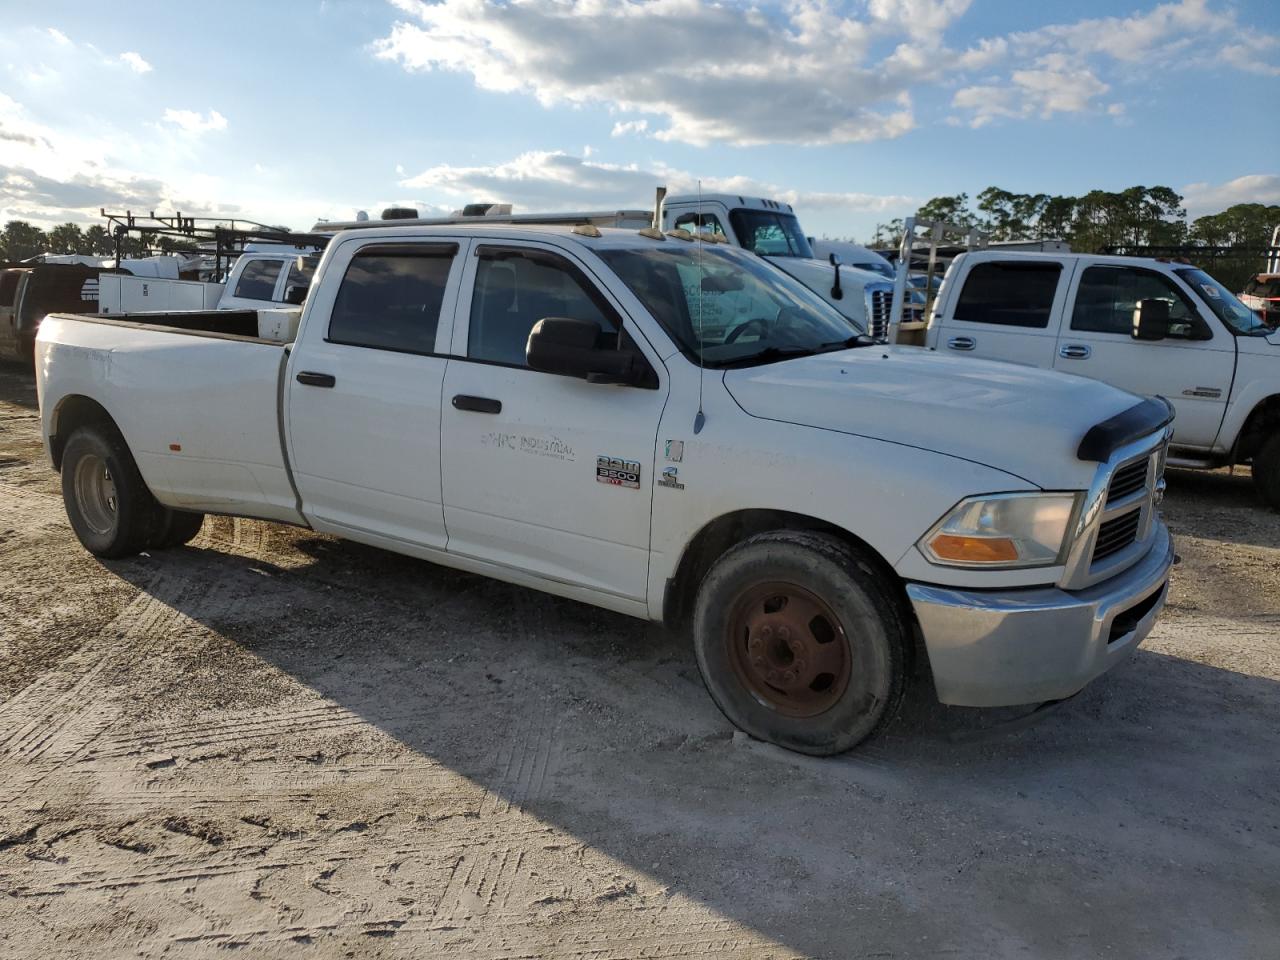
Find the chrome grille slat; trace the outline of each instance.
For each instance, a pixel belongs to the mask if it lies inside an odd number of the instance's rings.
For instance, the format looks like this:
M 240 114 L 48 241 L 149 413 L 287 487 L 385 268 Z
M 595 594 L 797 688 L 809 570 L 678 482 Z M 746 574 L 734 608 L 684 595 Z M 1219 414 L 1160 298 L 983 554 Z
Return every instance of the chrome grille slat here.
M 1131 495 L 1144 487 L 1147 481 L 1148 459 L 1145 458 L 1118 468 L 1113 477 L 1108 491 L 1107 504 L 1113 503 Z
M 1104 521 L 1100 526 L 1093 556 L 1095 562 L 1118 553 L 1135 542 L 1142 515 L 1141 509 L 1136 509 L 1117 517 Z

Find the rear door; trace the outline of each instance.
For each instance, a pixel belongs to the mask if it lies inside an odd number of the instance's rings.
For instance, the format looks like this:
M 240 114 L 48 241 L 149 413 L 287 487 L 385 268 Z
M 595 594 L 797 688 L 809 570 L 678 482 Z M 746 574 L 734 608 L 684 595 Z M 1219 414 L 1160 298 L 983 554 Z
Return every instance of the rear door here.
M 641 350 L 654 372 L 652 388 L 602 384 L 530 370 L 524 360 L 529 331 L 540 318 L 552 316 L 590 320 L 600 325 L 603 342 L 615 342 L 626 321 L 618 305 L 583 263 L 554 247 L 533 242 L 479 242 L 468 259 L 442 404 L 443 494 L 450 552 L 635 601 L 645 600 L 656 433 L 667 390 L 664 369 L 645 344 Z M 633 348 L 632 333 L 623 333 L 622 347 Z
M 1235 364 L 1235 338 L 1215 320 L 1203 317 L 1194 302 L 1172 277 L 1148 268 L 1118 264 L 1092 264 L 1081 270 L 1072 285 L 1070 314 L 1062 329 L 1054 369 L 1098 379 L 1142 395 L 1161 395 L 1173 403 L 1176 412 L 1174 442 L 1182 446 L 1207 449 L 1214 445 L 1229 399 Z M 1138 301 L 1158 298 L 1170 304 L 1170 333 L 1163 341 L 1139 341 L 1131 337 L 1133 314 Z
M 971 265 L 963 275 L 960 288 L 955 296 L 946 298 L 933 322 L 940 330 L 936 348 L 942 351 L 1045 368 L 1052 368 L 1058 326 L 1061 317 L 1071 270 L 1062 261 L 1029 259 L 981 260 Z
M 361 532 L 385 539 L 442 549 L 445 543 L 439 456 L 440 400 L 446 362 L 444 355 L 455 304 L 462 243 L 437 239 L 381 241 L 353 238 L 337 249 L 326 270 L 342 278 L 340 284 L 323 284 L 316 291 L 304 335 L 290 362 L 287 387 L 290 457 L 304 513 L 315 528 L 344 535 Z

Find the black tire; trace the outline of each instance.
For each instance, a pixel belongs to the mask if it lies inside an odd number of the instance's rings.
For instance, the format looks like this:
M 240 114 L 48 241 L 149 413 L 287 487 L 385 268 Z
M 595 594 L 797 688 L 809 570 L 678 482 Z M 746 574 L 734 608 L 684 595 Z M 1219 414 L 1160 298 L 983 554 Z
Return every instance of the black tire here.
M 111 424 L 95 424 L 78 428 L 67 441 L 61 460 L 62 491 L 67 514 L 74 532 L 88 551 L 101 558 L 116 558 L 135 554 L 147 547 L 159 528 L 161 517 L 160 507 L 148 489 L 122 436 Z
M 160 525 L 149 544 L 156 549 L 169 549 L 187 544 L 198 534 L 202 527 L 205 514 L 162 508 Z
M 797 752 L 822 756 L 845 752 L 880 731 L 896 714 L 904 692 L 909 634 L 900 599 L 887 577 L 850 545 L 828 535 L 799 531 L 777 531 L 757 535 L 730 549 L 711 569 L 700 586 L 694 614 L 694 645 L 701 673 L 713 700 L 730 721 L 750 735 Z M 771 625 L 793 603 L 800 620 L 775 628 Z M 815 652 L 840 666 L 813 676 Z M 805 622 L 807 633 L 797 637 L 794 623 Z M 782 667 L 769 651 L 770 643 L 784 659 Z M 774 680 L 791 686 L 786 690 L 773 686 Z M 785 646 L 778 644 L 778 633 L 785 635 Z M 779 680 L 774 666 L 785 671 Z M 814 610 L 825 611 L 807 620 Z
M 1276 433 L 1265 440 L 1252 458 L 1252 471 L 1255 488 L 1260 498 L 1273 509 L 1280 510 L 1280 433 Z

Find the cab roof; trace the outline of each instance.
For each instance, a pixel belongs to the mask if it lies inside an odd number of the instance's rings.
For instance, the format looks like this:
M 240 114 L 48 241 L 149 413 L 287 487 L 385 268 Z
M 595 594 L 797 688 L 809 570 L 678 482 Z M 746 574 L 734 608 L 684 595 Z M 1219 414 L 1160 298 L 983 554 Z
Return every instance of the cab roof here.
M 661 240 L 641 234 L 639 230 L 623 228 L 595 228 L 599 235 L 594 236 L 579 232 L 584 226 L 487 223 L 463 223 L 428 225 L 403 224 L 369 227 L 343 231 L 335 235 L 332 242 L 336 244 L 354 238 L 394 240 L 411 237 L 418 238 L 437 237 L 443 239 L 476 238 L 499 240 L 544 240 L 553 239 L 575 243 L 589 249 L 647 248 L 672 244 L 693 248 L 697 243 L 706 242 L 699 239 L 684 240 L 664 234 Z M 731 247 L 722 243 L 708 243 L 707 247 Z

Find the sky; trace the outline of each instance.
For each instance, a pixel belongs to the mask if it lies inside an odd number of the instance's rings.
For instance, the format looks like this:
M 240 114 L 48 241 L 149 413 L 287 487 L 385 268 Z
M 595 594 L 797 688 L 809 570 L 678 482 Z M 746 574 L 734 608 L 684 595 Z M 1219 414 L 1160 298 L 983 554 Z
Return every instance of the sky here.
M 100 223 L 99 209 L 245 218 L 304 230 L 318 219 L 345 219 L 395 203 L 435 216 L 478 201 L 510 202 L 519 211 L 651 208 L 655 186 L 767 196 L 792 203 L 810 235 L 867 238 L 879 222 L 907 215 L 929 197 L 985 189 L 1062 194 L 1160 184 L 1180 191 L 1192 218 L 1240 202 L 1280 203 L 1280 3 L 1270 0 L 1024 2 L 1020 0 L 798 0 L 746 3 L 687 0 L 226 0 L 204 5 L 140 0 L 111 4 L 2 0 L 0 18 L 0 221 Z

